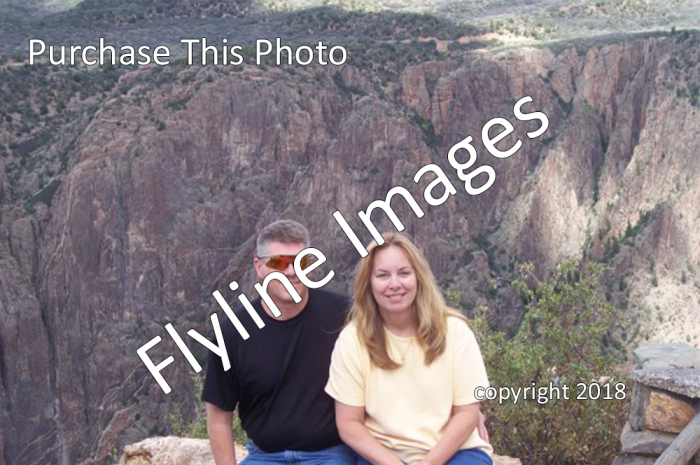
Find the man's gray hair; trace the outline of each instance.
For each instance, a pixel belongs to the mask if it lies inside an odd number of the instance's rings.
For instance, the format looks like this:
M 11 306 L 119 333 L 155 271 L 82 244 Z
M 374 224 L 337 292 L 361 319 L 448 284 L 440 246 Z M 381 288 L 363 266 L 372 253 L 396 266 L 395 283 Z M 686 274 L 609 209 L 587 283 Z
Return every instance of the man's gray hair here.
M 256 243 L 258 256 L 262 256 L 266 254 L 265 247 L 271 242 L 277 242 L 286 244 L 297 243 L 302 243 L 306 249 L 310 244 L 309 231 L 301 224 L 292 220 L 278 220 L 266 226 L 259 232 Z

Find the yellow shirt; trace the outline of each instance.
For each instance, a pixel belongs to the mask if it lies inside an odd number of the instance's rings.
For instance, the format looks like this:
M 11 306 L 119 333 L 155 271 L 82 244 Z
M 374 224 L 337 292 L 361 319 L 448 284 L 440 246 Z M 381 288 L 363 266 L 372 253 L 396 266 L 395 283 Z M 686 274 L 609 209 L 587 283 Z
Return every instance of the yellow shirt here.
M 382 444 L 393 451 L 404 461 L 410 463 L 421 460 L 441 440 L 441 431 L 450 419 L 452 406 L 460 406 L 477 402 L 474 392 L 477 387 L 488 387 L 489 385 L 481 353 L 473 333 L 465 322 L 455 317 L 449 317 L 445 352 L 429 366 L 425 366 L 423 351 L 413 337 L 399 337 L 386 330 L 389 355 L 399 364 L 405 356 L 405 361 L 400 368 L 393 370 L 380 369 L 371 365 L 368 352 L 359 340 L 355 325 L 349 324 L 340 334 L 334 348 L 329 379 L 325 391 L 336 400 L 344 404 L 357 407 L 366 407 L 365 425 L 373 436 Z M 460 449 L 478 448 L 490 455 L 493 451 L 491 445 L 482 440 L 475 429 Z

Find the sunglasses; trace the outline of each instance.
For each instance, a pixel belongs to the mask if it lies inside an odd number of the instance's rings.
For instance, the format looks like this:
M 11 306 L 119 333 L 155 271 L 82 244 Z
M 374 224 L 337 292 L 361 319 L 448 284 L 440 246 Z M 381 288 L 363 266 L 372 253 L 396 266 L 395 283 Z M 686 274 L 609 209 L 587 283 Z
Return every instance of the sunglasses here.
M 289 265 L 294 263 L 296 256 L 294 255 L 272 255 L 268 256 L 261 256 L 257 258 L 264 259 L 268 259 L 265 261 L 263 261 L 264 265 L 275 270 L 280 271 L 284 271 Z M 301 269 L 305 269 L 310 265 L 312 261 L 310 255 L 305 255 L 300 262 Z

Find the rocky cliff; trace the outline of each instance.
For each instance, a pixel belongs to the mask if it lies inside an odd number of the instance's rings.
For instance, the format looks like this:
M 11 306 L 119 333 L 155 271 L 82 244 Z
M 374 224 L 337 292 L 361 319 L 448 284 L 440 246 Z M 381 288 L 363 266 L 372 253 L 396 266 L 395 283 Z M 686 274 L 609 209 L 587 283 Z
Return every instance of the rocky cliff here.
M 171 321 L 182 336 L 190 327 L 210 335 L 208 316 L 217 309 L 211 294 L 217 288 L 233 302 L 227 283 L 236 279 L 250 297 L 254 275 L 250 268 L 256 229 L 279 217 L 301 219 L 337 274 L 329 287 L 346 291 L 358 255 L 330 215 L 338 208 L 361 231 L 355 214 L 398 184 L 410 189 L 427 214 L 420 220 L 403 204 L 396 209 L 410 234 L 424 247 L 438 279 L 467 312 L 484 303 L 505 326 L 517 322 L 521 303 L 508 283 L 518 262 L 535 261 L 541 274 L 567 259 L 595 259 L 609 262 L 608 295 L 618 303 L 621 315 L 638 317 L 622 338 L 697 342 L 700 252 L 700 184 L 698 86 L 699 37 L 678 34 L 559 49 L 519 49 L 494 53 L 466 52 L 460 57 L 410 65 L 391 79 L 351 64 L 338 69 L 255 67 L 232 71 L 213 68 L 140 69 L 124 75 L 97 112 L 59 136 L 56 144 L 66 148 L 67 166 L 49 207 L 39 202 L 31 215 L 19 206 L 4 170 L 0 171 L 0 377 L 0 465 L 105 463 L 114 448 L 165 431 L 167 414 L 178 404 L 186 417 L 193 414 L 191 369 L 162 326 Z M 447 149 L 470 134 L 475 138 L 480 164 L 488 160 L 498 174 L 494 186 L 482 195 L 469 197 L 446 160 Z M 431 161 L 443 167 L 459 191 L 443 206 L 429 207 L 412 179 L 418 169 Z M 506 160 L 490 158 L 479 139 L 483 124 L 495 116 L 508 118 L 517 130 L 502 143 L 507 147 L 524 137 L 521 151 Z M 174 391 L 165 396 L 136 355 L 136 349 L 158 334 L 164 341 L 148 354 L 157 362 L 172 354 L 177 361 L 162 372 Z M 537 126 L 513 118 L 513 103 L 525 95 L 533 96 L 532 108 L 545 112 L 551 122 L 546 134 L 534 140 L 523 136 Z M 200 360 L 206 355 L 202 347 L 190 344 Z

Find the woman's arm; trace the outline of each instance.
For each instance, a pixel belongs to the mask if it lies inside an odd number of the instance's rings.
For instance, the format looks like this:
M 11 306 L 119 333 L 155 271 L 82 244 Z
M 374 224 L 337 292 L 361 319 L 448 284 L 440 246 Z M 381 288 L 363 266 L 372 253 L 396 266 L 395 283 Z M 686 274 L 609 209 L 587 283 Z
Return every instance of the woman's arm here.
M 336 401 L 336 422 L 341 439 L 350 447 L 367 460 L 375 465 L 402 465 L 403 463 L 396 455 L 377 441 L 370 433 L 364 424 L 365 416 L 365 407 L 353 407 Z
M 485 424 L 486 418 L 484 414 L 479 410 L 478 417 L 477 425 L 476 427 L 479 435 L 485 442 L 490 442 L 489 434 Z
M 457 452 L 471 434 L 476 426 L 478 418 L 480 403 L 476 402 L 471 404 L 460 406 L 453 406 L 451 418 L 443 430 L 441 440 L 424 458 L 419 465 L 443 465 Z

